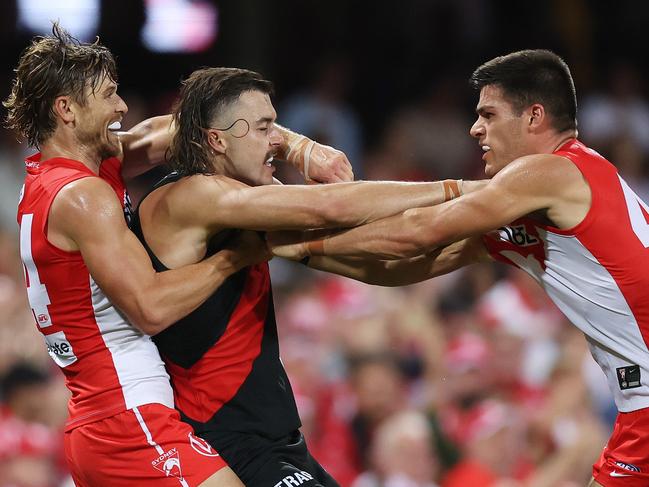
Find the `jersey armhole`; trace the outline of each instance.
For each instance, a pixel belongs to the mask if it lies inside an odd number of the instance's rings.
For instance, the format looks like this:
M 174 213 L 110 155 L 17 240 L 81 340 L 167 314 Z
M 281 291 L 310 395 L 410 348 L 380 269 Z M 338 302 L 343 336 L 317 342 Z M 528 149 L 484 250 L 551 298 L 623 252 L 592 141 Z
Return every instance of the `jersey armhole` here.
M 589 188 L 591 193 L 591 202 L 589 210 L 581 221 L 572 227 L 565 229 L 561 229 L 551 225 L 539 225 L 546 230 L 559 235 L 569 236 L 570 235 L 577 235 L 585 230 L 593 222 L 596 207 L 599 203 L 599 201 L 590 180 L 585 173 L 580 165 L 575 162 L 567 152 L 558 152 L 554 154 L 564 158 L 574 165 L 578 169 Z

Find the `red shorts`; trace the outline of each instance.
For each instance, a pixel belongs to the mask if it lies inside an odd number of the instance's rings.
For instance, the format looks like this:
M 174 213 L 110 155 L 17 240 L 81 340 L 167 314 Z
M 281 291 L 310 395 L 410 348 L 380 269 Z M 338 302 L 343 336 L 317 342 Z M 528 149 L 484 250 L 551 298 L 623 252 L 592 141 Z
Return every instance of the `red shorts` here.
M 65 453 L 76 487 L 105 486 L 121 486 L 128 487 L 149 485 L 175 487 L 190 487 L 197 486 L 226 465 L 225 461 L 203 440 L 194 436 L 190 426 L 180 421 L 179 412 L 159 404 L 148 404 L 128 410 L 111 417 L 75 428 L 65 434 Z
M 649 487 L 649 407 L 635 411 L 626 413 L 619 413 L 615 423 L 613 432 L 597 463 L 593 467 L 593 476 L 597 482 L 606 487 Z

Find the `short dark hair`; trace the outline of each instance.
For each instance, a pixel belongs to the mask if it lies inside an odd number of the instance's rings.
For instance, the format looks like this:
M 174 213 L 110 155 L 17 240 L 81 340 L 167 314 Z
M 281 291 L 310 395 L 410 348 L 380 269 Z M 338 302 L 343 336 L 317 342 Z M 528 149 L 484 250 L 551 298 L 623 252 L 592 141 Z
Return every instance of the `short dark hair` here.
M 551 117 L 553 127 L 560 132 L 577 129 L 577 107 L 575 86 L 568 66 L 562 58 L 549 50 L 523 50 L 492 59 L 478 67 L 471 76 L 470 83 L 473 88 L 480 90 L 485 86 L 496 85 L 502 90 L 505 97 L 519 114 L 526 108 L 535 103 L 539 103 L 543 105 Z
M 116 63 L 110 51 L 96 40 L 93 44 L 81 43 L 55 22 L 52 29 L 52 36 L 36 37 L 20 56 L 10 95 L 3 103 L 8 112 L 4 125 L 10 129 L 15 129 L 33 146 L 37 148 L 52 134 L 56 127 L 56 119 L 53 108 L 55 98 L 64 95 L 71 96 L 74 101 L 82 105 L 86 104 L 86 86 L 94 91 L 107 75 L 113 81 L 117 81 Z
M 267 94 L 273 94 L 273 84 L 256 72 L 248 70 L 235 68 L 214 67 L 195 70 L 181 85 L 180 96 L 173 113 L 176 130 L 167 155 L 168 161 L 172 169 L 185 176 L 195 174 L 211 174 L 213 170 L 210 160 L 210 153 L 206 131 L 223 112 L 246 91 L 260 91 Z

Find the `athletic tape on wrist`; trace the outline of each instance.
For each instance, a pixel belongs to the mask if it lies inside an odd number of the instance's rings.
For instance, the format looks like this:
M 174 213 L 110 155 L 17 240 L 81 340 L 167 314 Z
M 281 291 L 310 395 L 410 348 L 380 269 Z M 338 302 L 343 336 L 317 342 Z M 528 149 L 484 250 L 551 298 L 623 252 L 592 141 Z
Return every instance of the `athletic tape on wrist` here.
M 311 140 L 307 145 L 305 150 L 304 157 L 304 170 L 303 174 L 306 181 L 310 180 L 309 173 L 309 166 L 311 153 L 314 146 L 315 145 L 315 141 Z
M 307 139 L 305 136 L 299 135 L 297 139 L 292 143 L 288 143 L 288 147 L 289 149 L 286 155 L 286 160 L 290 160 L 290 157 L 295 148 L 299 145 L 300 145 L 303 140 Z
M 321 256 L 325 255 L 324 250 L 324 240 L 317 240 L 313 241 L 306 242 L 306 251 L 308 256 L 314 256 L 312 255 Z
M 458 181 L 454 180 L 444 180 L 442 182 L 444 193 L 444 201 L 449 201 L 462 195 L 458 183 Z

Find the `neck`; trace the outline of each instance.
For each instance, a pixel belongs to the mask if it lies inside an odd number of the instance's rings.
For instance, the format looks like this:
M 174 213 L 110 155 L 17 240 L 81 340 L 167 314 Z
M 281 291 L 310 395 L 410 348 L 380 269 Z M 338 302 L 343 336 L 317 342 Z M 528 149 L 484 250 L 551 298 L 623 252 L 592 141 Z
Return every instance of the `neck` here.
M 76 140 L 68 140 L 64 137 L 58 136 L 56 134 L 41 145 L 41 157 L 43 161 L 51 158 L 60 157 L 79 161 L 95 173 L 98 174 L 101 160 L 96 150 L 93 150 L 86 145 L 80 143 Z
M 563 132 L 550 135 L 546 141 L 542 145 L 542 150 L 536 151 L 539 153 L 553 153 L 560 147 L 568 141 L 577 137 L 576 130 L 569 130 Z

